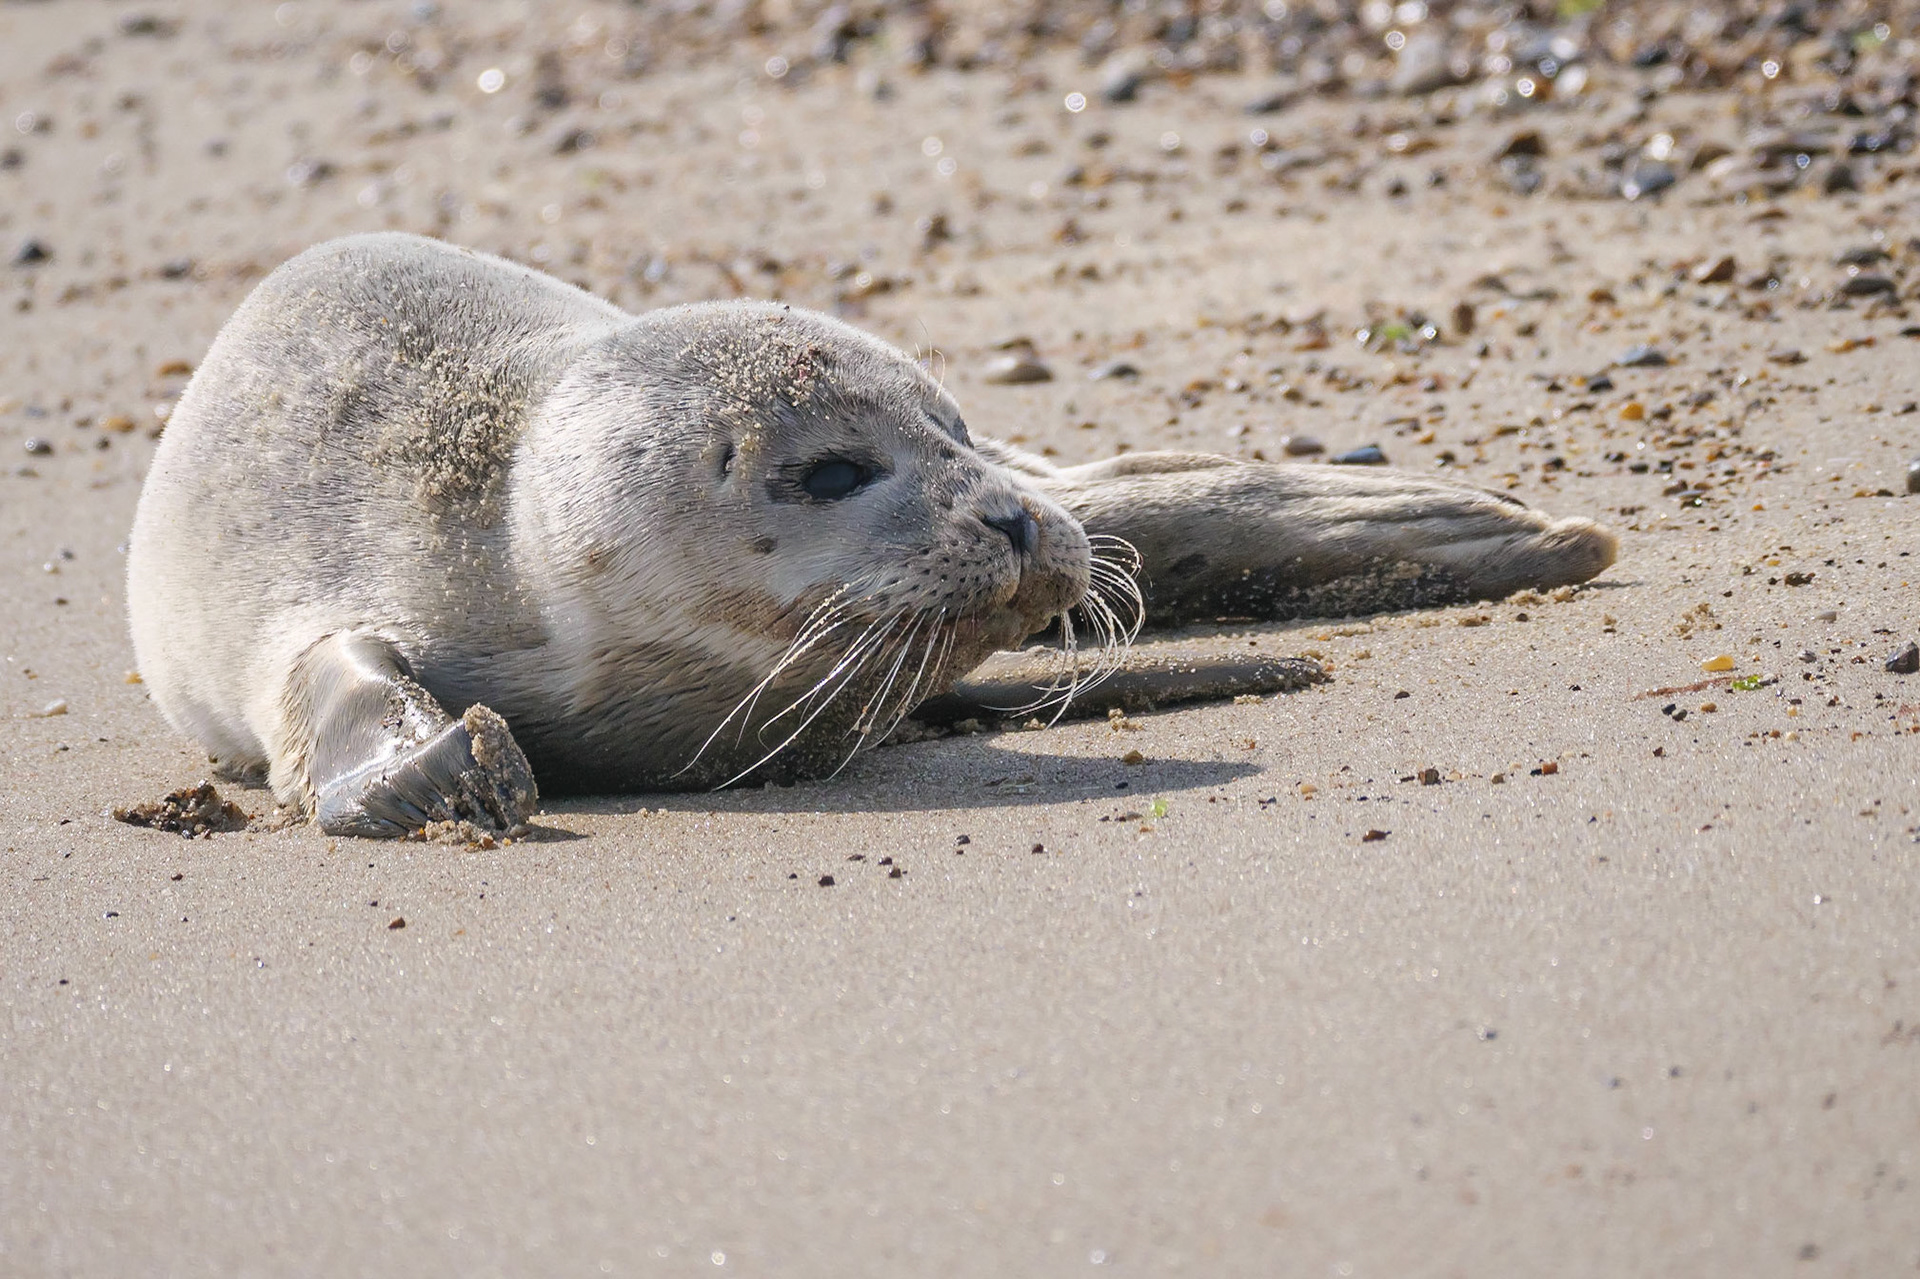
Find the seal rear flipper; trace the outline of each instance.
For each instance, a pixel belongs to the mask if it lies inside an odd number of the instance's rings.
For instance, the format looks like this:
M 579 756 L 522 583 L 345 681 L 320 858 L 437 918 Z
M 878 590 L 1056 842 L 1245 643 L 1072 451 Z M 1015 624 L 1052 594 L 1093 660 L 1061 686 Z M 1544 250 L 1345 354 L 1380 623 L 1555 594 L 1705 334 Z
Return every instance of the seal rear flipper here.
M 286 747 L 276 753 L 273 767 L 276 791 L 297 787 L 299 801 L 327 833 L 397 838 L 436 822 L 464 821 L 486 830 L 509 831 L 531 815 L 539 800 L 531 769 L 502 717 L 482 705 L 471 706 L 455 720 L 411 676 L 404 660 L 386 639 L 360 631 L 330 636 L 307 649 L 295 664 L 284 699 Z
M 1209 454 L 1137 453 L 1077 468 L 1025 469 L 1094 534 L 1126 538 L 1143 556 L 1142 586 L 1150 626 L 1224 615 L 1269 619 L 1356 614 L 1502 597 L 1520 589 L 1545 589 L 1589 580 L 1614 562 L 1618 540 L 1589 519 L 1554 519 L 1503 494 L 1407 472 L 1308 465 L 1251 463 Z

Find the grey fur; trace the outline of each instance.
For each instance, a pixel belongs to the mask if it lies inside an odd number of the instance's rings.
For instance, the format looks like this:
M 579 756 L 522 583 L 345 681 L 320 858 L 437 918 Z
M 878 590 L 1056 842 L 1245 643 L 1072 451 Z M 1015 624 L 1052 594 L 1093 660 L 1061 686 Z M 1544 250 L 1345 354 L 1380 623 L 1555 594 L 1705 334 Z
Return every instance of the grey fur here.
M 1612 562 L 1613 538 L 1587 521 L 1556 521 L 1477 490 L 1407 477 L 1160 453 L 1067 470 L 967 434 L 952 399 L 900 352 L 827 317 L 767 303 L 706 303 L 634 316 L 518 265 L 412 236 L 374 234 L 323 243 L 274 271 L 226 324 L 175 411 L 141 497 L 129 559 L 129 612 L 139 664 L 161 710 L 233 772 L 266 773 L 277 795 L 342 833 L 392 834 L 445 817 L 505 828 L 533 811 L 535 773 L 547 790 L 669 788 L 822 771 L 982 659 L 1077 607 L 1112 616 L 1095 595 L 1120 579 L 1090 551 L 1089 533 L 1122 536 L 1141 545 L 1155 621 L 1216 612 L 1276 614 L 1339 603 L 1345 611 L 1584 580 Z M 795 486 L 806 465 L 832 455 L 858 458 L 877 478 L 844 501 L 813 501 Z

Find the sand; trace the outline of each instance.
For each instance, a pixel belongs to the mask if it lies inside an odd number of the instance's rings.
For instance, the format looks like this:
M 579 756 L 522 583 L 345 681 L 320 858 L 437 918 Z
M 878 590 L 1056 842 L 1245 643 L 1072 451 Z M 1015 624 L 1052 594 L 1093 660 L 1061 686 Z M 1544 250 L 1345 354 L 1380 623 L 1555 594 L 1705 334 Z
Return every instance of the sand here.
M 1920 631 L 1920 497 L 1895 496 L 1920 445 L 1916 344 L 1900 306 L 1843 299 L 1835 253 L 1880 243 L 1905 281 L 1912 187 L 1738 202 L 1691 178 L 1658 202 L 1513 194 L 1490 162 L 1517 122 L 1482 116 L 1401 133 L 1405 101 L 1310 100 L 1271 118 L 1242 115 L 1261 74 L 1207 76 L 1067 113 L 1062 94 L 1093 84 L 1078 58 L 1043 53 L 1017 71 L 832 67 L 774 82 L 757 44 L 626 75 L 604 46 L 626 10 L 542 15 L 491 3 L 428 23 L 404 5 L 166 8 L 174 33 L 139 31 L 122 4 L 0 7 L 0 123 L 37 112 L 0 184 L 0 242 L 42 241 L 48 261 L 0 268 L 0 716 L 0 1271 L 10 1274 L 943 1274 L 1891 1274 L 1920 1265 L 1919 677 L 1888 674 L 1883 658 Z M 328 235 L 399 226 L 541 263 L 633 309 L 738 291 L 827 308 L 941 360 L 973 428 L 1077 459 L 1164 445 L 1276 457 L 1289 433 L 1433 467 L 1620 531 L 1620 562 L 1585 590 L 1421 614 L 1193 629 L 1177 644 L 1324 658 L 1333 682 L 1290 696 L 882 748 L 830 783 L 549 803 L 530 838 L 493 849 L 329 839 L 306 827 L 189 839 L 114 822 L 108 810 L 201 781 L 205 764 L 131 681 L 122 549 L 163 406 L 246 289 L 281 259 Z M 1255 162 L 1254 126 L 1330 155 L 1281 182 Z M 1052 382 L 990 385 L 994 343 L 1028 336 Z M 1444 331 L 1420 350 L 1368 349 L 1353 333 L 1420 312 Z M 1655 105 L 1707 133 L 1737 129 L 1728 96 L 1678 94 Z M 539 47 L 562 50 L 568 102 L 541 105 Z M 402 71 L 387 34 L 442 51 L 438 75 Z M 1575 134 L 1607 115 L 1544 109 L 1533 126 Z M 1634 343 L 1658 346 L 1666 367 L 1609 368 Z M 1694 283 L 1724 253 L 1736 279 Z M 1140 376 L 1088 380 L 1114 358 Z M 222 788 L 255 815 L 263 792 Z

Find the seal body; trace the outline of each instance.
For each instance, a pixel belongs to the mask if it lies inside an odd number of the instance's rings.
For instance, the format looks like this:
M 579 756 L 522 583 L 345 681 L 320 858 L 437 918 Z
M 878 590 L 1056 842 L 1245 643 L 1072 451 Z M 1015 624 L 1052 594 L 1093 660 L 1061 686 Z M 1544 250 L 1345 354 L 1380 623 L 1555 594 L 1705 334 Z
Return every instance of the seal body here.
M 415 236 L 373 234 L 320 244 L 272 273 L 223 328 L 172 415 L 139 503 L 129 557 L 129 612 L 139 666 L 162 712 L 233 773 L 267 774 L 277 795 L 340 831 L 389 835 L 448 816 L 507 826 L 533 809 L 535 775 L 549 791 L 711 786 L 751 771 L 788 776 L 827 769 L 990 653 L 1099 603 L 1121 574 L 1094 554 L 1100 534 L 1142 542 L 1148 582 L 1165 582 L 1166 621 L 1243 602 L 1268 616 L 1307 608 L 1328 584 L 1426 580 L 1426 600 L 1586 578 L 1612 560 L 1612 539 L 1587 521 L 1555 521 L 1465 486 L 1163 453 L 1066 470 L 969 434 L 952 399 L 908 357 L 834 319 L 772 303 L 705 303 L 634 316 L 531 269 Z

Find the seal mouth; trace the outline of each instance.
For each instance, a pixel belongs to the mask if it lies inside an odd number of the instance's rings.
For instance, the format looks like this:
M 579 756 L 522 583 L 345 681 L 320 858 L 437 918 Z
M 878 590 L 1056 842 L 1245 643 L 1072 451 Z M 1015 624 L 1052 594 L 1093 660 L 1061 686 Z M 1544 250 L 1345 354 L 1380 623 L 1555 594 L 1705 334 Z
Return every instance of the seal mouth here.
M 1079 598 L 1028 623 L 1013 642 L 1054 627 L 1059 629 L 1052 674 L 1039 687 L 1041 695 L 1022 705 L 991 708 L 1009 715 L 1036 714 L 1052 710 L 1048 723 L 1057 722 L 1075 698 L 1100 684 L 1122 668 L 1145 619 L 1144 599 L 1137 580 L 1143 559 L 1134 545 L 1117 536 L 1089 534 L 1088 580 Z
M 857 753 L 888 738 L 920 703 L 938 694 L 988 654 L 1056 624 L 1060 630 L 1054 674 L 1029 705 L 1005 708 L 1006 714 L 1038 714 L 1051 709 L 1056 721 L 1075 697 L 1119 670 L 1144 621 L 1144 601 L 1136 579 L 1142 560 L 1132 544 L 1114 537 L 1092 536 L 1086 577 L 1077 597 L 1064 600 L 1057 586 L 1024 601 L 1021 593 L 983 615 L 956 614 L 950 607 L 888 606 L 884 592 L 860 592 L 850 585 L 835 589 L 815 606 L 767 673 L 733 706 L 676 776 L 690 772 L 733 728 L 733 747 L 754 757 L 715 786 L 729 787 L 787 752 L 798 750 L 811 757 L 838 761 L 825 776 L 836 776 Z M 760 706 L 771 696 L 789 699 L 762 719 Z

